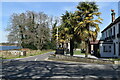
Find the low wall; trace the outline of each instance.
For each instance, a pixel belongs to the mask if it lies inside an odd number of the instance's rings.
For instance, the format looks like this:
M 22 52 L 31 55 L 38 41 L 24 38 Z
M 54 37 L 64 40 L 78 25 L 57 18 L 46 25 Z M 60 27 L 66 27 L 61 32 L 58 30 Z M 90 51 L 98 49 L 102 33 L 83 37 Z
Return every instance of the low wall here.
M 71 61 L 80 62 L 91 63 L 104 64 L 120 64 L 120 61 L 115 62 L 117 61 L 104 60 L 98 59 L 89 58 L 77 57 L 72 56 L 60 55 L 51 54 L 48 59 L 50 60 L 54 60 L 65 61 Z
M 22 51 L 12 50 L 11 51 L 7 51 L 10 53 L 14 55 L 26 56 L 26 51 Z

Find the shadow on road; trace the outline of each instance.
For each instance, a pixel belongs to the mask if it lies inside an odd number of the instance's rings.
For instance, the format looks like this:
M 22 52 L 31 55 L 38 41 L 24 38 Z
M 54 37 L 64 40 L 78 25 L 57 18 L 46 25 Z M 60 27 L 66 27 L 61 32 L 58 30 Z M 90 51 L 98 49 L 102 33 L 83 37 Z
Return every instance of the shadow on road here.
M 75 77 L 73 78 L 77 77 L 81 77 L 86 78 L 88 76 L 97 76 L 97 78 L 99 78 L 103 80 L 105 79 L 101 77 L 105 77 L 103 76 L 107 77 L 111 77 L 114 78 L 119 77 L 120 79 L 120 75 L 117 74 L 120 74 L 120 65 L 118 66 L 119 68 L 117 73 L 112 67 L 112 65 L 103 65 L 93 64 L 95 65 L 91 64 L 86 64 L 78 63 L 80 64 L 72 63 L 59 62 L 47 61 L 10 61 L 12 62 L 3 63 L 2 69 L 3 73 L 3 79 L 40 79 L 40 78 L 44 80 L 46 79 L 43 79 L 47 77 L 47 80 L 51 79 L 52 78 L 66 78 L 67 80 L 67 77 L 72 77 L 70 78 Z

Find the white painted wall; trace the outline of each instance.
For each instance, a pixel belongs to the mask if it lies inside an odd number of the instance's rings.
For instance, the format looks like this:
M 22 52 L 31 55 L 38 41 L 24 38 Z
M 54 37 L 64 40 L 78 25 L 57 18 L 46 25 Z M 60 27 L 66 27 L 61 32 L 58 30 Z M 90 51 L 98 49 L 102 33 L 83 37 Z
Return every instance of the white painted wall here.
M 114 55 L 114 45 L 113 44 L 103 44 L 103 42 L 101 42 L 100 47 L 100 53 L 101 57 L 120 57 L 119 52 L 119 46 L 120 38 L 117 38 L 117 34 L 119 33 L 119 27 L 118 29 L 120 22 L 118 22 L 118 23 L 114 25 L 111 27 L 112 29 L 112 36 L 114 33 L 114 29 L 113 29 L 115 26 L 115 39 L 111 39 L 114 41 L 112 42 L 116 44 L 116 55 Z M 104 52 L 103 50 L 103 46 L 110 46 L 111 45 L 111 52 Z M 104 36 L 102 36 L 102 39 L 104 39 L 109 36 L 109 32 L 108 32 L 110 29 L 109 27 L 109 29 L 103 32 Z M 106 33 L 107 31 L 107 36 L 106 37 Z
M 100 53 L 101 57 L 113 57 L 114 55 L 114 50 L 113 52 L 114 47 L 113 49 L 113 44 L 102 44 L 99 46 L 102 46 L 102 47 L 100 47 Z M 103 46 L 106 46 L 109 48 L 109 46 L 111 46 L 111 52 L 109 52 L 110 48 L 109 50 L 108 48 L 108 52 L 104 52 L 103 47 Z

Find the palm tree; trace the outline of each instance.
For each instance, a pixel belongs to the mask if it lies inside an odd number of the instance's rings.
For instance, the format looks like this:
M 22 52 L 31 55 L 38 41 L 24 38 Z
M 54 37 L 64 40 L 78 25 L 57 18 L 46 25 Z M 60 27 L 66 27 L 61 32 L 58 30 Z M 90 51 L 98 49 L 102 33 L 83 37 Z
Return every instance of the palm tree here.
M 75 17 L 74 13 L 73 13 L 66 11 L 65 15 L 64 13 L 62 17 L 63 24 L 61 25 L 64 29 L 64 30 L 66 37 L 70 42 L 70 55 L 73 56 L 74 43 L 75 39 L 75 34 L 74 29 L 77 24 L 77 19 Z
M 55 42 L 56 40 L 57 47 L 62 44 L 62 48 L 64 45 L 64 43 L 68 42 L 68 35 L 66 34 L 67 30 L 67 28 L 64 28 L 63 25 L 57 26 L 56 27 L 57 22 L 55 22 L 53 26 L 52 33 L 52 38 Z
M 85 56 L 87 57 L 87 53 L 89 53 L 89 45 L 90 39 L 96 40 L 98 32 L 100 31 L 100 29 L 98 25 L 100 23 L 101 23 L 102 18 L 101 20 L 100 15 L 102 13 L 98 12 L 98 6 L 94 3 L 96 2 L 80 2 L 78 6 L 77 7 L 78 10 L 75 12 L 76 18 L 78 18 L 78 24 L 75 28 L 75 31 L 78 36 L 79 34 L 81 38 L 84 42 L 85 40 L 86 46 L 86 52 Z
M 77 7 L 78 10 L 73 13 L 66 11 L 66 13 L 61 16 L 62 18 L 62 23 L 60 27 L 59 25 L 59 42 L 62 42 L 63 43 L 67 41 L 68 42 L 69 40 L 70 44 L 70 55 L 73 56 L 74 43 L 75 39 L 77 43 L 78 42 L 85 41 L 87 50 L 86 49 L 86 53 L 90 52 L 89 51 L 89 46 L 90 38 L 94 40 L 96 40 L 98 32 L 100 31 L 98 24 L 102 22 L 100 21 L 103 20 L 99 17 L 101 13 L 99 11 L 98 13 L 98 8 L 96 4 L 93 2 L 80 2 L 78 6 Z M 86 55 L 87 58 L 87 54 Z

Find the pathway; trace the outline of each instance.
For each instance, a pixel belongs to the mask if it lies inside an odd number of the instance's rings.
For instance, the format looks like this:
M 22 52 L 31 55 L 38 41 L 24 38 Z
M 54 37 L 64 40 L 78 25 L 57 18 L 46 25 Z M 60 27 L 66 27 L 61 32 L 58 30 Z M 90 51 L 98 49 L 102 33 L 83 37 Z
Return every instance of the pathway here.
M 99 59 L 97 57 L 90 55 L 88 55 L 88 58 L 92 58 Z M 73 56 L 80 57 L 85 57 L 85 55 L 75 55 Z

